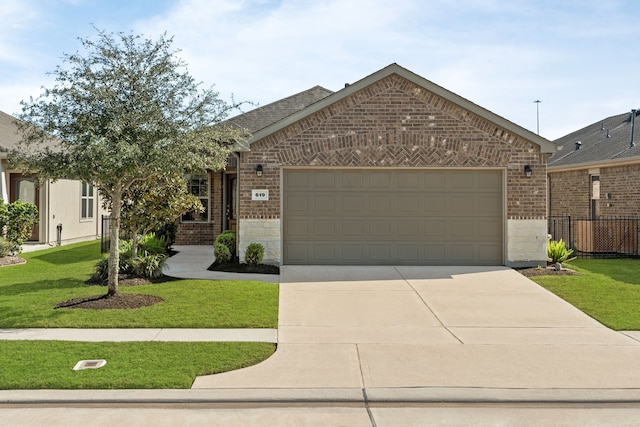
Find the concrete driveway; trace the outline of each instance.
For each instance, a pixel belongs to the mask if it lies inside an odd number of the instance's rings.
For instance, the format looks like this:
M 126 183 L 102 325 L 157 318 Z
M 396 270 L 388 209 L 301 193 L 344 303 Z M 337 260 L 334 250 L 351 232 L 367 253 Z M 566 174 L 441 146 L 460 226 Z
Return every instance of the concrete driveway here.
M 640 389 L 640 341 L 610 330 L 515 271 L 502 267 L 332 267 L 286 266 L 281 269 L 280 310 L 277 353 L 263 363 L 242 370 L 196 378 L 193 389 L 291 389 L 364 390 L 369 398 L 382 398 L 389 393 L 409 399 L 436 387 L 501 389 Z

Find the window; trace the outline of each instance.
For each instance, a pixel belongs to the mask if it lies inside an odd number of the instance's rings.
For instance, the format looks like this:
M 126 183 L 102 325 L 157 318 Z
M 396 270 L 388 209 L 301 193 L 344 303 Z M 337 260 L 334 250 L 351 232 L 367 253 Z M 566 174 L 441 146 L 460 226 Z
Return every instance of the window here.
M 94 187 L 90 184 L 82 181 L 81 188 L 81 220 L 92 220 L 94 217 Z
M 209 219 L 210 193 L 209 188 L 209 179 L 207 174 L 188 174 L 184 176 L 186 178 L 189 192 L 199 198 L 201 203 L 204 208 L 204 212 L 188 212 L 181 217 L 182 222 L 207 222 Z

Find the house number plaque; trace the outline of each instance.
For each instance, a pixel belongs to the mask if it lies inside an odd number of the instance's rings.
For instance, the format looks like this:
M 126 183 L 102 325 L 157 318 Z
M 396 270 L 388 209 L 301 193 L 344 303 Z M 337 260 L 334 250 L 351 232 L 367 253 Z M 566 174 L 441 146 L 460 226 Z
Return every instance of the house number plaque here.
M 253 189 L 255 190 L 252 190 L 252 201 L 268 201 L 269 199 L 269 191 L 265 189 L 261 189 L 257 190 Z

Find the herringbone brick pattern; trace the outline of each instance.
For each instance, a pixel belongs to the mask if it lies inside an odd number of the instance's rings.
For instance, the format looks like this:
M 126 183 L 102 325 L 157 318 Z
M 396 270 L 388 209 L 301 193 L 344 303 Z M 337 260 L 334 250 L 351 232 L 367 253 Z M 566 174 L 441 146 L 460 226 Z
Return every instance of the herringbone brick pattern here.
M 241 154 L 240 201 L 240 218 L 280 218 L 280 167 L 375 167 L 500 168 L 506 171 L 506 205 L 508 218 L 546 219 L 546 154 L 541 154 L 538 146 L 463 108 L 397 75 L 392 75 L 375 83 L 260 140 L 252 143 L 250 152 Z M 250 202 L 251 188 L 264 188 L 270 190 L 270 200 L 266 202 Z M 534 172 L 532 178 L 525 178 L 523 171 L 525 165 L 530 165 Z M 256 177 L 255 164 L 262 164 L 264 168 L 263 176 Z

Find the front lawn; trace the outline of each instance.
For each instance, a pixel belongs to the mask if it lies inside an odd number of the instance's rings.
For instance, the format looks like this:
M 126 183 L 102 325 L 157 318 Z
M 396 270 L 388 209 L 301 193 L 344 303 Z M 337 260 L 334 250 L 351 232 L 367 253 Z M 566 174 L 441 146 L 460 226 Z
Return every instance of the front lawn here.
M 23 254 L 28 264 L 0 267 L 0 328 L 238 328 L 277 328 L 278 306 L 278 285 L 255 281 L 177 280 L 148 285 L 120 287 L 120 292 L 156 295 L 164 301 L 149 307 L 122 310 L 118 309 L 105 310 L 62 308 L 54 309 L 58 303 L 79 297 L 106 294 L 106 287 L 85 284 L 101 256 L 98 242 L 88 242 Z M 189 388 L 197 376 L 227 371 L 253 365 L 269 357 L 276 349 L 271 343 L 112 342 L 22 341 L 0 341 L 0 389 L 92 389 L 145 388 Z M 72 371 L 73 366 L 82 359 L 106 359 L 107 365 L 99 369 Z
M 590 316 L 612 329 L 617 330 L 640 330 L 640 264 L 640 260 L 628 259 L 576 259 L 564 265 L 576 271 L 580 275 L 554 276 L 541 276 L 529 277 L 534 281 L 564 299 Z
M 220 328 L 277 328 L 278 284 L 253 281 L 178 280 L 141 286 L 120 287 L 121 292 L 153 295 L 161 298 L 165 301 L 152 306 L 129 310 L 91 310 L 75 308 L 53 308 L 60 302 L 80 297 L 106 294 L 106 287 L 85 284 L 101 256 L 98 242 L 87 242 L 21 255 L 28 260 L 27 264 L 0 268 L 0 328 Z

